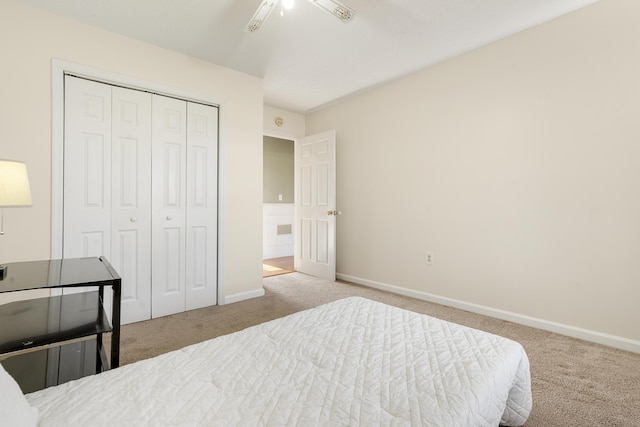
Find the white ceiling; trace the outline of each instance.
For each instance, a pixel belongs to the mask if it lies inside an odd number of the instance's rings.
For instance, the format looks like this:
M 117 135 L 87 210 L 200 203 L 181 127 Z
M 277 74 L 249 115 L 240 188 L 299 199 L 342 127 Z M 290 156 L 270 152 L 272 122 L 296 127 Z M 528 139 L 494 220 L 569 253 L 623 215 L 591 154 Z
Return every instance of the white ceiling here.
M 598 0 L 342 0 L 356 11 L 356 17 L 351 23 L 344 23 L 304 0 L 297 0 L 294 8 L 281 16 L 278 8 L 256 33 L 246 33 L 244 28 L 262 0 L 17 0 L 23 3 L 43 8 L 52 12 L 253 75 L 264 78 L 264 102 L 269 105 L 300 113 L 306 113 L 351 94 L 421 69 L 593 3 Z

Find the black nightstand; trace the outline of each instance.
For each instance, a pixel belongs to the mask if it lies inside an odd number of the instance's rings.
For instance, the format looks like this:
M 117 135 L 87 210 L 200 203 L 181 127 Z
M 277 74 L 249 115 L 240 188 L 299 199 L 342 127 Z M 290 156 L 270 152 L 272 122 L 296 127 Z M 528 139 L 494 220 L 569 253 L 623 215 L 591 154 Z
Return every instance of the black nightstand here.
M 9 356 L 0 362 L 20 385 L 24 393 L 63 383 L 70 380 L 97 373 L 119 366 L 121 278 L 104 257 L 87 258 L 34 261 L 5 264 L 7 268 L 5 276 L 0 282 L 0 293 L 24 291 L 28 290 L 82 287 L 97 287 L 96 291 L 83 292 L 18 301 L 0 305 L 0 355 Z M 104 289 L 107 285 L 113 288 L 113 303 L 110 323 L 104 308 Z M 102 335 L 111 331 L 110 364 L 107 359 Z

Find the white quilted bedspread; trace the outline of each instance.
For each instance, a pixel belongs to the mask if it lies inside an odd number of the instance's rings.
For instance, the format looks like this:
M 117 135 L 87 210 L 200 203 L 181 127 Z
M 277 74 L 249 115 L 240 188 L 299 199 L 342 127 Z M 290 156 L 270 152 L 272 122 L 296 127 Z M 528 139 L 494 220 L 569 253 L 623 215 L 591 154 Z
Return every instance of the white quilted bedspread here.
M 474 426 L 523 425 L 532 406 L 528 358 L 519 343 L 501 337 L 354 296 L 140 362 L 27 395 L 30 404 L 38 408 L 41 426 L 147 426 L 179 425 L 232 426 L 287 425 L 316 426 L 355 425 Z

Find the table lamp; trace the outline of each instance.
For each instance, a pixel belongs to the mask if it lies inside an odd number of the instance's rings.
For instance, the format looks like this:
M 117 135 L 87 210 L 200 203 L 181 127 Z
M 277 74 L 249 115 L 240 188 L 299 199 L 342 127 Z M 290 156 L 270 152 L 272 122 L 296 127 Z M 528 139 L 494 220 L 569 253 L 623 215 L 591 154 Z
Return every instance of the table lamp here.
M 0 235 L 4 235 L 4 208 L 11 207 L 23 207 L 32 205 L 31 194 L 26 166 L 24 162 L 0 159 Z M 4 279 L 6 274 L 7 266 L 0 264 L 0 280 Z

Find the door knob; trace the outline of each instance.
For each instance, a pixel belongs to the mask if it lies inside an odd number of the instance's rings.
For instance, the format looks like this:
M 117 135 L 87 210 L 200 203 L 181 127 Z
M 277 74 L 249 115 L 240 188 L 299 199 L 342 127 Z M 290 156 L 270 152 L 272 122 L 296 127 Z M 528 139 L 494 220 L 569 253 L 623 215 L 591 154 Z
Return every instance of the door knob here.
M 332 216 L 336 216 L 338 215 L 338 211 L 333 210 L 329 210 L 327 213 L 327 215 Z
M 137 218 L 135 217 L 131 217 L 130 220 L 130 222 L 135 223 L 137 220 Z
M 170 221 L 171 220 L 174 218 L 171 216 L 167 216 L 166 219 Z

